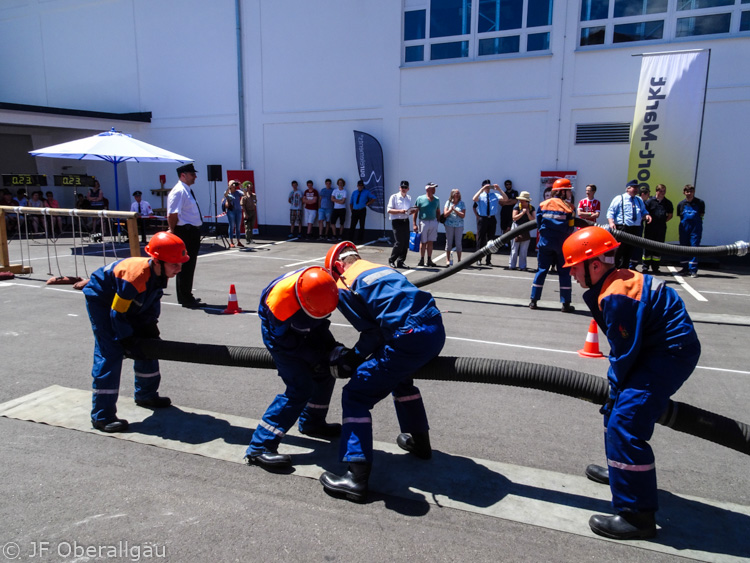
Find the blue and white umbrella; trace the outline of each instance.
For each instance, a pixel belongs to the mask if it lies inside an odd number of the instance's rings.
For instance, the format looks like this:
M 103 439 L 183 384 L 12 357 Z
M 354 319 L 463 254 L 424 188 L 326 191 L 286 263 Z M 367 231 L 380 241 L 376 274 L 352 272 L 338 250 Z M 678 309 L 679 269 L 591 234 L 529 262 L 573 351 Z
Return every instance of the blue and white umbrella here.
M 33 156 L 73 159 L 80 160 L 103 160 L 113 163 L 115 179 L 115 195 L 116 209 L 119 210 L 119 193 L 117 165 L 122 162 L 132 161 L 137 162 L 172 162 L 187 163 L 195 160 L 135 139 L 131 135 L 112 130 L 88 137 L 28 152 Z

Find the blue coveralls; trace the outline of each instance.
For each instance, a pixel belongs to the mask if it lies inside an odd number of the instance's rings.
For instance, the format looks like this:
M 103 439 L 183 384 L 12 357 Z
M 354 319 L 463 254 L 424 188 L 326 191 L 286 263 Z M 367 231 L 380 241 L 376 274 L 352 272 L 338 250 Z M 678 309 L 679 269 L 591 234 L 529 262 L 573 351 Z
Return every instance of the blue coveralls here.
M 124 350 L 119 341 L 138 334 L 139 328 L 156 323 L 160 314 L 160 302 L 165 284 L 154 272 L 151 259 L 135 257 L 119 260 L 95 271 L 83 291 L 95 341 L 93 369 L 93 404 L 91 416 L 93 421 L 108 423 L 116 419 L 116 405 L 118 397 Z M 146 400 L 156 396 L 161 379 L 158 360 L 134 360 L 135 382 L 135 399 Z
M 565 261 L 562 251 L 563 242 L 573 230 L 573 210 L 568 204 L 558 197 L 553 197 L 540 203 L 536 218 L 539 236 L 539 242 L 537 248 L 538 269 L 532 283 L 531 296 L 532 301 L 541 299 L 544 283 L 548 272 L 551 265 L 556 264 L 559 279 L 560 301 L 564 303 L 570 303 L 572 290 L 570 269 L 563 267 Z
M 692 322 L 680 297 L 661 280 L 635 271 L 614 269 L 583 294 L 583 298 L 608 340 L 610 347 L 608 378 L 610 385 L 610 400 L 602 409 L 605 431 L 605 447 L 614 506 L 617 511 L 652 512 L 658 510 L 655 459 L 648 441 L 652 435 L 655 424 L 666 409 L 669 400 L 693 371 L 699 359 L 701 347 Z
M 400 273 L 392 269 L 359 259 L 347 269 L 339 280 L 339 309 L 361 335 L 354 349 L 368 360 L 362 363 L 342 391 L 342 411 L 343 420 L 340 451 L 343 461 L 372 463 L 373 447 L 371 408 L 392 392 L 401 433 L 427 433 L 429 427 L 421 394 L 413 382 L 412 374 L 439 354 L 445 342 L 445 333 L 441 315 L 431 295 L 415 287 Z
M 679 229 L 679 242 L 681 246 L 692 246 L 696 247 L 700 246 L 702 237 L 703 219 L 705 212 L 705 205 L 703 201 L 698 198 L 694 198 L 691 202 L 684 200 L 678 204 L 677 214 L 680 218 Z M 684 257 L 681 261 L 681 266 L 687 269 L 691 273 L 697 273 L 698 265 L 698 261 L 697 256 L 689 259 Z
M 336 342 L 329 329 L 330 323 L 329 319 L 313 319 L 302 310 L 294 294 L 294 284 L 304 268 L 275 279 L 262 292 L 258 311 L 263 341 L 275 361 L 279 375 L 286 385 L 285 391 L 277 396 L 267 409 L 254 433 L 246 455 L 256 455 L 266 452 L 276 452 L 279 444 L 287 432 L 299 418 L 300 431 L 325 424 L 335 380 L 330 373 L 328 357 Z

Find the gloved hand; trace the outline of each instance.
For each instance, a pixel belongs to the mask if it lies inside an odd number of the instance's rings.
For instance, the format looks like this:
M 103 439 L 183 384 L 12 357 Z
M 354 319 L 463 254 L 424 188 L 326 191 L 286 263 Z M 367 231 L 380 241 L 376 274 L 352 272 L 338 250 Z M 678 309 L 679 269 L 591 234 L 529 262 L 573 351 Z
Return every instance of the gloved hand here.
M 355 373 L 359 365 L 364 362 L 365 358 L 358 353 L 353 349 L 349 349 L 342 345 L 337 345 L 331 352 L 329 359 L 331 375 L 335 378 L 340 379 L 348 379 Z
M 134 335 L 139 338 L 158 339 L 160 336 L 160 331 L 158 327 L 157 322 L 152 323 L 147 325 L 143 325 L 138 327 L 134 329 Z
M 134 336 L 131 336 L 119 341 L 120 345 L 123 347 L 125 356 L 132 359 L 139 360 L 144 360 L 148 359 L 141 348 L 140 343 L 141 339 Z

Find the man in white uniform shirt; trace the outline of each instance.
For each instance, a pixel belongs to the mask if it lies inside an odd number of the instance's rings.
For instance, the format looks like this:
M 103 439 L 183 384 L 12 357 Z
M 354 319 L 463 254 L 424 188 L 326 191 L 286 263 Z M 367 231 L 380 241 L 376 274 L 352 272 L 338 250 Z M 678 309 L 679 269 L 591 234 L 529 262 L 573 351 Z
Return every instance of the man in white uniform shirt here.
M 131 205 L 131 212 L 137 213 L 142 217 L 148 217 L 153 215 L 153 210 L 149 203 L 143 200 L 142 199 L 142 191 L 134 191 L 133 196 L 135 201 Z M 141 219 L 141 240 L 145 245 L 146 241 L 146 223 L 144 219 Z
M 169 192 L 167 206 L 168 231 L 178 236 L 185 244 L 190 260 L 183 264 L 181 272 L 176 275 L 176 290 L 178 302 L 184 307 L 189 308 L 199 307 L 200 299 L 194 297 L 192 293 L 193 280 L 200 244 L 200 227 L 202 223 L 200 210 L 190 187 L 195 183 L 197 172 L 194 167 L 193 162 L 176 168 L 179 180 Z
M 389 199 L 387 207 L 388 216 L 391 221 L 395 241 L 389 261 L 389 265 L 393 268 L 406 268 L 405 261 L 408 252 L 410 235 L 409 214 L 413 213 L 411 199 L 408 194 L 409 186 L 409 182 L 404 180 L 400 182 L 399 192 L 392 195 Z

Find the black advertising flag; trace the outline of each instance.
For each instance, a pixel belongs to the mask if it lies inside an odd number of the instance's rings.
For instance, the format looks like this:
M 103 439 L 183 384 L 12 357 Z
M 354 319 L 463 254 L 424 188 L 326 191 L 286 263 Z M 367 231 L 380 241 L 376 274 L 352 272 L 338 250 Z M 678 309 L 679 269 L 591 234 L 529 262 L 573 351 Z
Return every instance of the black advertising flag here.
M 372 136 L 366 133 L 354 130 L 357 166 L 360 178 L 364 182 L 365 186 L 376 199 L 370 207 L 373 211 L 384 213 L 385 208 L 384 195 L 384 178 L 383 155 L 381 146 L 377 140 Z

